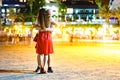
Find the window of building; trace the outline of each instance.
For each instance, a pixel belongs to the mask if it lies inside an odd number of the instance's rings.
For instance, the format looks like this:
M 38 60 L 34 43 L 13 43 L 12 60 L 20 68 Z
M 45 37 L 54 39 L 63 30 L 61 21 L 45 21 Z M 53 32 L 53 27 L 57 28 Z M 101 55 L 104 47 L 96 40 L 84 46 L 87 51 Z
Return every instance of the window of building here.
M 95 9 L 89 9 L 89 13 L 93 13 L 93 10 Z
M 5 16 L 5 14 L 2 14 L 2 16 Z
M 23 1 L 26 2 L 26 0 Z
M 67 11 L 68 14 L 72 14 L 73 12 L 73 8 L 68 8 Z
M 24 2 L 24 0 L 19 0 L 19 2 Z
M 84 9 L 80 9 L 80 13 L 84 13 Z
M 6 12 L 9 13 L 9 9 L 6 9 Z
M 89 10 L 87 9 L 86 8 L 85 13 L 89 13 Z
M 1 12 L 4 13 L 5 13 L 5 9 L 2 9 Z
M 75 11 L 75 14 L 78 14 L 79 12 L 79 10 L 77 8 Z

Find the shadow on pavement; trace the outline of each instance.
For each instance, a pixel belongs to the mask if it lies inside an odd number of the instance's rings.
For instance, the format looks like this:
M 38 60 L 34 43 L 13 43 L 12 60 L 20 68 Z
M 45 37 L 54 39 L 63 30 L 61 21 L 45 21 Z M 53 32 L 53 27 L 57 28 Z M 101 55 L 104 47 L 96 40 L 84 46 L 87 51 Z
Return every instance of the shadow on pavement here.
M 37 74 L 32 70 L 12 70 L 0 69 L 0 73 L 19 73 L 32 74 Z

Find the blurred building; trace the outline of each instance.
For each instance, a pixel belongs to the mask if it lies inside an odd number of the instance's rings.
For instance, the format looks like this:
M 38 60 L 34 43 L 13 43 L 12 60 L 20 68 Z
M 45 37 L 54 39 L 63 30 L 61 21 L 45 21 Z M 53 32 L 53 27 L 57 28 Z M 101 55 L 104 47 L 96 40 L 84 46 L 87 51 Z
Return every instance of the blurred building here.
M 112 9 L 116 9 L 116 8 L 120 7 L 119 3 L 120 5 L 120 0 L 111 0 L 112 2 Z
M 85 21 L 89 21 L 94 20 L 99 18 L 100 17 L 96 16 L 99 12 L 99 9 L 95 2 L 95 0 L 61 0 L 63 4 L 64 3 L 66 6 L 67 4 L 67 10 L 66 19 L 73 21 L 76 21 L 77 19 L 77 21 L 81 19 Z M 113 5 L 113 2 L 116 0 L 110 0 L 109 5 L 111 9 Z
M 16 13 L 20 11 L 21 8 L 24 8 L 27 3 L 27 0 L 2 0 L 2 4 L 1 11 L 2 15 L 0 16 L 5 16 L 9 15 L 9 8 L 13 8 Z
M 54 12 L 57 12 L 57 16 L 56 14 L 56 16 L 60 19 L 58 20 L 69 21 L 77 21 L 81 19 L 86 21 L 90 20 L 94 18 L 96 18 L 96 16 L 95 16 L 98 12 L 98 8 L 96 4 L 94 3 L 92 3 L 87 0 L 60 0 L 60 2 L 66 5 L 67 9 L 67 11 L 65 15 L 63 14 L 65 13 L 61 14 L 63 13 L 58 13 L 57 11 L 59 10 L 57 9 L 55 10 L 55 8 L 51 8 L 52 5 L 53 7 L 53 2 L 56 2 L 56 0 L 46 0 L 47 4 L 47 6 L 48 6 L 52 9 L 54 9 L 53 13 Z M 63 8 L 63 12 L 65 11 Z M 60 18 L 61 16 L 61 20 Z
M 49 2 L 51 3 L 46 3 L 46 5 L 44 7 L 48 9 L 50 9 L 52 14 L 51 14 L 53 19 L 56 20 L 58 20 L 58 13 L 59 15 L 58 10 L 58 5 L 59 7 L 58 3 L 54 2 Z
M 66 19 L 73 21 L 80 20 L 81 19 L 85 21 L 88 21 L 94 18 L 96 18 L 96 14 L 98 14 L 98 8 L 96 4 L 94 3 L 92 3 L 87 0 L 65 0 L 67 1 L 63 1 L 63 4 L 67 5 L 67 10 Z
M 92 1 L 94 2 L 90 2 L 93 0 L 89 1 L 91 0 L 87 1 L 89 0 L 60 0 L 61 2 L 62 3 L 66 5 L 67 7 L 67 13 L 65 15 L 65 20 L 72 21 L 79 21 L 81 19 L 85 21 L 88 21 L 94 19 L 98 18 L 96 16 L 97 13 L 98 15 L 99 11 L 99 10 L 97 5 L 96 5 L 94 0 Z M 17 14 L 21 9 L 24 9 L 28 3 L 26 3 L 30 0 L 2 0 L 2 5 L 1 12 L 2 16 L 1 14 L 2 17 L 5 16 L 9 15 L 9 8 L 14 8 L 14 10 Z M 58 4 L 56 4 L 57 0 L 46 0 L 47 4 L 46 5 L 47 8 L 51 9 L 53 13 L 53 17 L 57 17 L 57 18 L 59 17 L 58 8 Z M 111 6 L 114 0 L 110 0 L 110 4 Z

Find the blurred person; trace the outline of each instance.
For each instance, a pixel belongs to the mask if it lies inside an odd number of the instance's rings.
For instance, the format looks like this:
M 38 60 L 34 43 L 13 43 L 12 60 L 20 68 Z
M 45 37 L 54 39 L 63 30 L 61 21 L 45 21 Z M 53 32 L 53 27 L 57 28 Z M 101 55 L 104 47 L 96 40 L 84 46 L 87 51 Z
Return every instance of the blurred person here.
M 12 44 L 16 44 L 16 38 L 17 36 L 14 29 L 11 34 L 12 40 Z
M 19 34 L 17 34 L 16 37 L 16 42 L 18 45 L 19 41 Z
M 32 43 L 33 33 L 31 29 L 30 31 L 27 37 L 28 37 L 28 44 L 31 44 Z

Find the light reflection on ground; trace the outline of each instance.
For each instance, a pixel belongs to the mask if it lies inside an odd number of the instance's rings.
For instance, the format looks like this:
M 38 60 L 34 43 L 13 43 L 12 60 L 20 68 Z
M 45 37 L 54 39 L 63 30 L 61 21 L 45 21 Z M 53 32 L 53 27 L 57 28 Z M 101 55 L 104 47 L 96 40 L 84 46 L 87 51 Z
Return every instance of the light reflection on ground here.
M 34 45 L 36 44 L 28 45 L 19 44 L 17 45 L 9 45 L 3 46 L 5 45 L 0 45 L 0 71 L 3 71 L 1 72 L 0 73 L 0 79 L 3 80 L 14 80 L 12 79 L 19 80 L 40 80 L 38 79 L 44 80 L 42 79 L 49 80 L 119 80 L 120 78 L 120 43 L 118 42 L 99 42 L 95 41 L 91 42 L 85 41 L 87 42 L 82 41 L 80 42 L 75 42 L 71 43 L 67 42 L 54 42 L 54 49 L 55 51 L 53 55 L 52 56 L 52 63 L 54 71 L 54 73 L 53 74 L 37 75 L 33 73 L 33 74 L 30 72 L 36 68 L 36 55 Z M 23 75 L 24 73 L 24 77 Z

